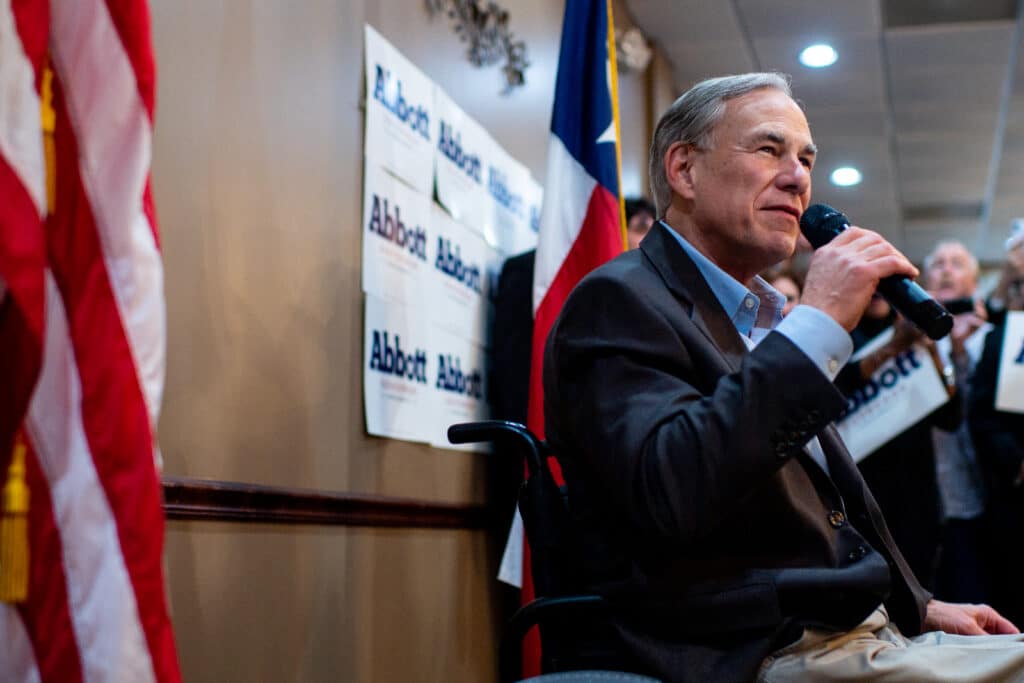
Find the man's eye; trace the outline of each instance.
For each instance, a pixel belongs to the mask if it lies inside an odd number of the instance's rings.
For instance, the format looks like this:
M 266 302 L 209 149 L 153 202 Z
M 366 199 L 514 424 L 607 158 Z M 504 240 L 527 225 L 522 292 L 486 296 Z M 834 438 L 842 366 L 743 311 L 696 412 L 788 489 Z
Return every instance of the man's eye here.
M 804 157 L 801 158 L 801 162 L 809 171 L 813 166 L 813 162 L 811 159 Z

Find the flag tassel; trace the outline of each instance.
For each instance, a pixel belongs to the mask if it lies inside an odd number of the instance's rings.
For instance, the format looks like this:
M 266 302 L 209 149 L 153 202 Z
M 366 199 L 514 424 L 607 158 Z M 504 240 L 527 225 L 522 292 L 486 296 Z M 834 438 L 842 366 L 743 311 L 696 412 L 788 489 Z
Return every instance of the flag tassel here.
M 2 493 L 2 519 L 0 519 L 0 601 L 11 603 L 24 602 L 28 597 L 29 556 L 28 527 L 29 491 L 25 475 L 25 444 L 19 440 L 16 444 Z

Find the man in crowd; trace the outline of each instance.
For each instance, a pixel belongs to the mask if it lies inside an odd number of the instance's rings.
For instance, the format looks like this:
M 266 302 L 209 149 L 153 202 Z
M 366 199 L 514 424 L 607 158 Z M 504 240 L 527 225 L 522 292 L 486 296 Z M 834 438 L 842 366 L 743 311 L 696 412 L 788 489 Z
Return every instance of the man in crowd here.
M 986 488 L 986 528 L 990 539 L 998 548 L 998 562 L 990 562 L 987 575 L 989 600 L 1007 617 L 1024 622 L 1024 584 L 1021 580 L 1021 573 L 1024 568 L 1024 545 L 1020 541 L 1024 536 L 1024 413 L 997 410 L 996 401 L 1006 329 L 1007 311 L 1024 311 L 1024 243 L 1011 243 L 999 283 L 988 303 L 994 325 L 985 338 L 983 350 L 970 379 L 968 411 L 970 428 Z M 1009 360 L 1014 362 L 1017 358 L 1012 351 Z
M 656 220 L 656 210 L 652 203 L 644 197 L 634 197 L 624 199 L 624 206 L 627 224 L 627 247 L 631 250 L 637 248 Z
M 984 575 L 985 553 L 983 515 L 985 505 L 984 486 L 973 443 L 966 421 L 951 431 L 936 428 L 932 430 L 937 478 L 943 515 L 942 546 L 935 593 L 944 599 L 967 602 L 981 602 L 988 599 Z M 938 244 L 925 259 L 925 286 L 938 301 L 973 300 L 976 294 L 979 270 L 978 261 L 961 242 L 946 241 Z M 991 326 L 986 323 L 984 307 L 980 302 L 975 302 L 976 311 L 956 314 L 952 333 L 937 343 L 940 359 L 954 369 L 960 400 L 966 404 L 969 378 L 980 355 L 985 335 Z
M 546 436 L 560 459 L 584 550 L 585 583 L 618 607 L 612 619 L 621 647 L 641 669 L 667 680 L 941 680 L 1005 680 L 1024 675 L 1024 647 L 1007 636 L 966 639 L 935 632 L 913 640 L 906 638 L 928 630 L 970 634 L 1016 633 L 1015 627 L 986 606 L 939 603 L 921 588 L 893 542 L 879 509 L 830 423 L 847 404 L 831 381 L 851 354 L 850 336 L 880 278 L 894 274 L 916 277 L 916 269 L 877 233 L 853 227 L 813 254 L 800 304 L 782 321 L 783 298 L 755 274 L 792 254 L 799 232 L 798 219 L 809 204 L 815 149 L 806 120 L 780 74 L 747 74 L 703 81 L 674 102 L 657 126 L 651 150 L 651 183 L 660 220 L 639 247 L 591 273 L 571 294 L 548 339 L 544 372 Z M 970 655 L 984 641 L 985 654 Z

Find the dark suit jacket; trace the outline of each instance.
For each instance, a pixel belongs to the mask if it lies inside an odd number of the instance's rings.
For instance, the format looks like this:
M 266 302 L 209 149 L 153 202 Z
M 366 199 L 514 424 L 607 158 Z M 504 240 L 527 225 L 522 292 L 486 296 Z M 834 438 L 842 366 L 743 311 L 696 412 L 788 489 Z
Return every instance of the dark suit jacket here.
M 968 412 L 970 430 L 986 486 L 985 523 L 992 557 L 989 568 L 987 601 L 1002 614 L 1016 624 L 1024 624 L 1024 586 L 1019 579 L 1024 566 L 1024 548 L 1019 541 L 1024 531 L 1024 487 L 1017 482 L 1024 457 L 1024 414 L 996 411 L 995 402 L 1005 334 L 1005 310 L 1002 319 L 986 336 L 984 347 L 970 380 Z
M 845 399 L 808 358 L 783 335 L 772 332 L 750 353 L 698 270 L 664 227 L 656 225 L 638 250 L 624 254 L 588 275 L 571 294 L 547 341 L 544 372 L 546 435 L 563 466 L 573 512 L 579 522 L 584 557 L 583 584 L 606 595 L 619 609 L 614 623 L 622 644 L 646 671 L 668 680 L 751 680 L 764 657 L 799 637 L 804 626 L 843 630 L 858 624 L 883 601 L 903 633 L 919 633 L 928 599 L 894 544 L 876 504 L 830 422 L 845 408 Z M 819 437 L 832 476 L 827 475 L 802 448 L 813 434 Z

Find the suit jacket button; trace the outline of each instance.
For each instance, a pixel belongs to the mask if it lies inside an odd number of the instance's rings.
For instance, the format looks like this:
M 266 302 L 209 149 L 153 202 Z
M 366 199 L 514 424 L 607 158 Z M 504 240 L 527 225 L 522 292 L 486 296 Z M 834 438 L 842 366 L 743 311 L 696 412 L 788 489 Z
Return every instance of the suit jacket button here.
M 838 510 L 833 510 L 828 515 L 829 524 L 834 528 L 838 529 L 844 525 L 846 520 L 844 513 Z

